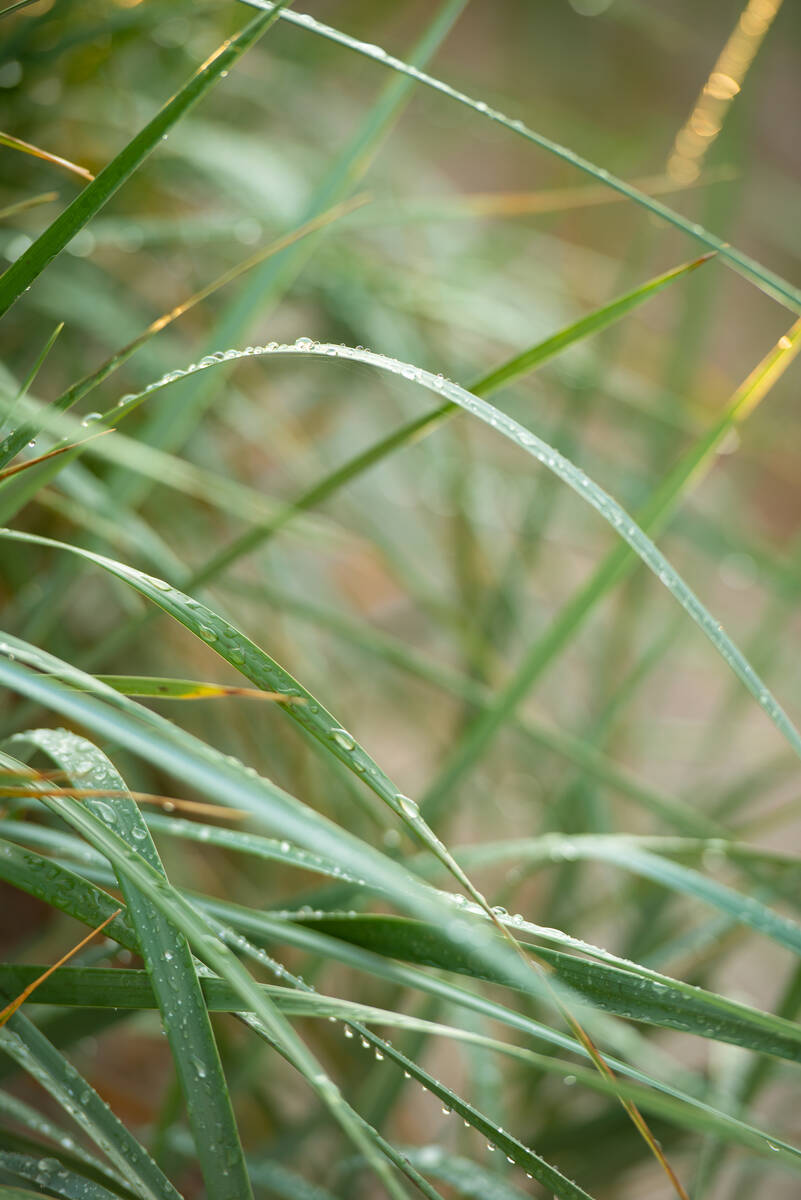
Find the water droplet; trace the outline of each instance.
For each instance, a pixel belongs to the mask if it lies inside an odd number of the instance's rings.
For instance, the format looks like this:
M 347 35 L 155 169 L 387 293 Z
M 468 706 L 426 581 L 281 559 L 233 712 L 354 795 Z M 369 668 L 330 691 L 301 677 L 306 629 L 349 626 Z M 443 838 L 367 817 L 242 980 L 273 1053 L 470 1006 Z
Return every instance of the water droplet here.
M 419 808 L 416 802 L 408 796 L 398 793 L 395 798 L 403 814 L 408 818 L 414 820 L 419 817 Z
M 214 630 L 206 626 L 202 625 L 198 627 L 198 632 L 201 638 L 208 643 L 214 643 L 217 639 L 217 635 Z
M 312 339 L 308 337 L 302 336 L 297 338 L 294 344 L 296 349 L 305 351 L 311 349 L 314 343 Z
M 331 736 L 338 746 L 346 752 L 351 752 L 355 747 L 355 741 L 350 733 L 346 730 L 342 728 L 331 730 Z
M 91 412 L 84 417 L 81 422 L 82 427 L 86 427 L 95 422 L 101 421 L 104 418 L 100 412 Z

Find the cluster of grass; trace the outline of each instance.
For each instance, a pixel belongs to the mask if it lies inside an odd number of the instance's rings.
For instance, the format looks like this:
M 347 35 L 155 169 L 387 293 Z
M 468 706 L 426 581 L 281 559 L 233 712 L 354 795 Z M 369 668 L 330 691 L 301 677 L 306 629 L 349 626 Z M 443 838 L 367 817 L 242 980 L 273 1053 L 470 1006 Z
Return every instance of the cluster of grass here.
M 800 699 L 792 652 L 798 579 L 791 365 L 801 345 L 801 291 L 791 283 L 793 185 L 752 140 L 749 122 L 773 123 L 797 16 L 773 0 L 711 6 L 696 28 L 646 5 L 577 0 L 558 12 L 524 4 L 338 5 L 336 30 L 286 4 L 25 0 L 0 11 L 0 84 L 9 99 L 1 139 L 0 583 L 6 607 L 0 641 L 0 885 L 4 910 L 0 997 L 0 1196 L 107 1200 L 521 1197 L 791 1197 L 800 1185 L 797 1074 L 801 1057 L 796 769 L 801 736 L 790 715 Z M 682 66 L 687 95 L 653 99 L 659 73 Z

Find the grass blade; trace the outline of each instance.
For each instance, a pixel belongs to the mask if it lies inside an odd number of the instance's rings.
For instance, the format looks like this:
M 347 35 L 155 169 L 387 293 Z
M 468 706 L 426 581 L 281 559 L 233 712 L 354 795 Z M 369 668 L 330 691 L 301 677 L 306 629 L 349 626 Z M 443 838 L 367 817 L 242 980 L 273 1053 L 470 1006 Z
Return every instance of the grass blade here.
M 234 38 L 224 43 L 161 110 L 120 152 L 0 277 L 0 317 L 2 317 L 38 276 L 127 180 L 183 116 L 200 100 L 275 21 L 283 6 L 277 5 L 274 12 L 261 14 L 248 23 Z
M 337 43 L 442 94 L 502 126 L 594 178 L 718 253 L 727 264 L 766 293 L 796 313 L 801 313 L 801 291 L 728 243 L 659 201 L 564 146 L 528 128 L 521 119 L 511 119 L 482 101 L 477 101 L 424 71 L 389 54 L 381 47 L 355 39 L 308 15 L 288 10 L 280 13 L 284 19 L 310 32 Z M 272 12 L 275 6 L 268 0 L 243 0 L 247 5 Z
M 179 1200 L 178 1194 L 144 1149 L 117 1118 L 89 1084 L 22 1013 L 18 1011 L 0 1031 L 0 1048 L 44 1087 L 103 1152 L 119 1173 L 120 1177 L 144 1200 Z

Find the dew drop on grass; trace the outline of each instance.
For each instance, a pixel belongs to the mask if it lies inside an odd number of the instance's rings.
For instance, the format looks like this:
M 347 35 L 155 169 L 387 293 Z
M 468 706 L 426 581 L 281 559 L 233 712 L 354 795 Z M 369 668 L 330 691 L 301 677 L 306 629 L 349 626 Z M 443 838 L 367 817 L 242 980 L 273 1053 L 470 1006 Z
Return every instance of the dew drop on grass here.
M 331 736 L 338 746 L 344 751 L 349 753 L 355 749 L 355 741 L 350 733 L 346 730 L 342 728 L 338 728 L 331 731 Z
M 201 638 L 208 643 L 214 643 L 217 639 L 217 635 L 214 630 L 206 626 L 202 625 L 198 627 L 198 632 Z
M 413 820 L 419 818 L 419 808 L 416 802 L 408 796 L 398 793 L 395 798 L 404 815 L 408 818 Z
M 87 427 L 90 425 L 103 419 L 101 412 L 91 412 L 84 417 L 81 422 L 82 427 Z
M 298 338 L 297 338 L 294 344 L 296 349 L 305 351 L 311 349 L 314 343 L 312 339 L 308 337 L 303 336 Z

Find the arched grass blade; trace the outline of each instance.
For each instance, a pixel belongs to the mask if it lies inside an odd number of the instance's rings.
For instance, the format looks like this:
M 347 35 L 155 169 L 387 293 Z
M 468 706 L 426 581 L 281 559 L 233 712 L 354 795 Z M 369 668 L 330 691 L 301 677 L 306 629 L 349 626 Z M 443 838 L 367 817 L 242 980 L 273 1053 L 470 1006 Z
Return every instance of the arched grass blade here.
M 222 360 L 256 354 L 357 361 L 410 380 L 448 399 L 502 434 L 548 468 L 598 512 L 682 605 L 797 753 L 801 757 L 801 736 L 781 706 L 729 637 L 640 526 L 607 492 L 530 430 L 473 393 L 423 369 L 371 351 L 301 338 L 293 345 L 272 343 L 243 352 L 227 351 Z M 700 470 L 731 425 L 749 414 L 801 349 L 801 321 L 775 346 L 738 391 L 723 417 L 680 463 L 649 508 L 646 524 L 653 524 L 692 476 Z M 164 594 L 172 589 L 161 580 L 159 589 L 137 581 L 132 569 L 80 552 L 125 578 L 169 612 Z M 507 711 L 516 705 L 503 695 L 496 709 L 483 719 L 481 745 L 504 720 Z M 620 547 L 611 578 L 613 582 L 629 559 L 629 551 Z M 4 529 L 0 536 L 47 542 Z M 219 630 L 221 644 L 233 636 L 225 622 Z M 528 680 L 513 679 L 513 701 Z M 191 373 L 215 365 L 209 361 L 189 369 Z M 211 626 L 209 643 L 218 643 L 218 632 Z M 471 738 L 470 761 L 474 758 L 476 738 Z M 151 385 L 152 389 L 168 385 L 173 379 Z M 284 685 L 290 688 L 297 683 L 284 676 Z M 204 609 L 204 621 L 210 621 L 209 609 Z M 186 620 L 177 611 L 173 613 L 186 625 Z
M 284 19 L 313 33 L 333 41 L 452 99 L 551 153 L 609 187 L 718 253 L 732 268 L 790 309 L 801 314 L 801 291 L 728 243 L 675 211 L 571 150 L 527 127 L 522 120 L 510 118 L 483 102 L 474 100 L 465 94 L 421 70 L 389 54 L 381 47 L 355 39 L 306 14 L 285 10 L 281 14 Z M 275 6 L 268 0 L 243 0 L 250 6 L 271 12 Z
M 799 756 L 801 752 L 801 736 L 781 706 L 725 632 L 650 539 L 618 503 L 581 470 L 528 429 L 475 394 L 414 365 L 366 350 L 300 339 L 294 344 L 272 344 L 258 348 L 262 354 L 356 361 L 411 380 L 432 391 L 441 394 L 504 435 L 551 470 L 590 505 L 595 508 L 680 603 L 762 707 Z M 679 477 L 682 483 L 701 467 L 730 425 L 749 413 L 801 349 L 801 321 L 781 339 L 740 390 L 723 419 L 680 466 Z M 5 529 L 0 535 L 6 537 L 24 536 Z M 165 609 L 164 597 L 152 596 Z M 239 352 L 227 351 L 229 358 L 239 356 Z M 671 480 L 671 495 L 679 489 Z M 660 513 L 666 500 L 660 494 Z M 170 585 L 162 584 L 162 592 Z M 205 369 L 210 363 L 195 369 Z
M 187 588 L 195 589 L 218 577 L 231 564 L 257 547 L 263 545 L 298 515 L 320 505 L 348 484 L 398 450 L 410 445 L 433 432 L 449 417 L 460 410 L 458 404 L 447 402 L 410 421 L 347 461 L 276 514 L 274 520 L 247 531 L 209 559 L 187 582 Z M 538 367 L 567 348 L 611 326 L 663 289 L 696 269 L 711 258 L 707 255 L 661 274 L 511 358 L 497 368 L 484 375 L 470 387 L 474 395 L 485 397 Z

